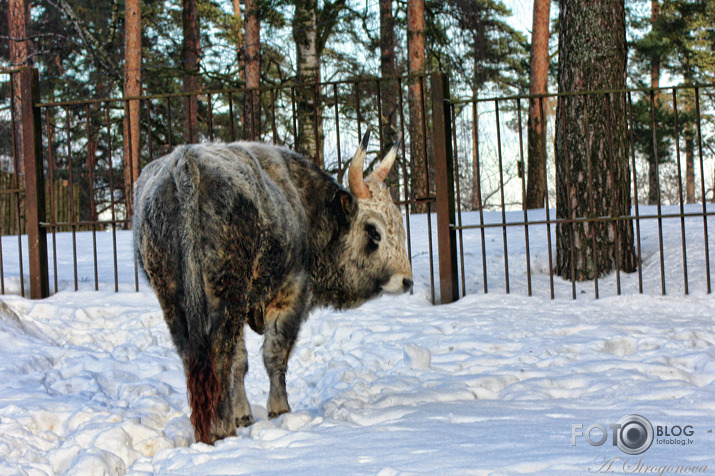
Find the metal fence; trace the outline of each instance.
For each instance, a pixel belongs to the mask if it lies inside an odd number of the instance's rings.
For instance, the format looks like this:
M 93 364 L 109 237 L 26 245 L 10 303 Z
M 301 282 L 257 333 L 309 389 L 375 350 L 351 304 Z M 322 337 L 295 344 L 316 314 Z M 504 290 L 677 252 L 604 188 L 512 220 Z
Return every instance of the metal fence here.
M 0 292 L 44 297 L 65 288 L 112 286 L 117 291 L 124 282 L 139 290 L 139 274 L 135 264 L 131 269 L 119 266 L 118 255 L 132 250 L 119 250 L 118 234 L 129 228 L 133 179 L 143 166 L 183 142 L 249 139 L 296 147 L 302 134 L 311 134 L 321 146 L 316 161 L 340 180 L 364 130 L 371 126 L 380 145 L 371 149 L 368 161 L 376 162 L 390 145 L 384 119 L 389 115 L 392 132 L 402 132 L 409 147 L 401 152 L 393 197 L 403 210 L 408 236 L 408 254 L 429 271 L 419 278 L 428 281 L 433 302 L 450 302 L 466 294 L 504 292 L 548 297 L 634 293 L 711 291 L 710 246 L 713 224 L 713 139 L 713 87 L 637 90 L 603 93 L 626 103 L 633 202 L 630 215 L 610 216 L 594 209 L 586 217 L 557 218 L 555 209 L 557 191 L 553 148 L 556 105 L 565 95 L 454 99 L 445 76 L 437 73 L 416 80 L 424 92 L 420 105 L 423 137 L 417 142 L 410 135 L 406 78 L 370 79 L 248 90 L 244 89 L 95 100 L 40 102 L 37 72 L 23 68 L 0 77 L 0 123 L 11 124 L 0 154 L 9 183 L 0 187 L 0 199 L 14 197 L 13 207 L 0 210 L 28 234 L 0 241 Z M 584 283 L 554 275 L 556 228 L 563 223 L 629 220 L 633 222 L 639 267 L 627 276 L 619 271 Z M 548 153 L 545 169 L 547 195 L 542 208 L 526 211 L 526 118 L 529 101 L 535 101 L 548 119 L 544 131 Z M 139 105 L 140 157 L 133 161 L 132 129 L 124 124 L 133 106 Z M 314 128 L 306 132 L 296 120 L 306 96 L 313 99 Z M 59 182 L 79 191 L 78 199 L 67 200 L 46 184 Z M 414 165 L 410 147 L 421 149 L 428 159 L 423 168 Z M 385 105 L 382 92 L 388 87 L 397 87 L 397 104 Z M 18 107 L 10 88 L 11 78 L 22 89 L 24 101 Z M 416 194 L 413 185 L 418 174 L 429 185 L 425 193 Z M 416 220 L 423 221 L 426 234 L 418 237 L 412 224 Z M 185 120 L 187 109 L 196 111 L 194 122 Z M 113 276 L 109 283 L 102 282 L 102 276 Z M 10 253 L 15 266 L 6 266 Z M 60 214 L 64 203 L 70 210 Z M 78 272 L 80 265 L 92 270 Z
M 674 294 L 711 291 L 711 256 L 715 210 L 715 88 L 711 86 L 681 86 L 668 88 L 536 96 L 477 98 L 448 101 L 452 127 L 452 164 L 455 181 L 455 221 L 449 225 L 456 233 L 451 239 L 450 273 L 440 273 L 442 301 L 473 293 L 503 292 L 542 296 L 547 298 L 588 295 L 596 298 L 627 293 Z M 629 174 L 632 201 L 629 214 L 615 215 L 603 210 L 591 210 L 582 216 L 556 217 L 557 185 L 554 146 L 556 131 L 555 116 L 569 97 L 595 95 L 607 98 L 609 104 L 622 102 L 627 125 Z M 578 223 L 594 224 L 617 221 L 632 222 L 635 232 L 633 245 L 638 264 L 635 273 L 625 273 L 620 270 L 584 282 L 558 277 L 555 271 L 556 254 L 555 245 L 557 226 Z M 547 116 L 544 134 L 548 155 L 544 170 L 547 193 L 541 209 L 526 210 L 527 132 L 526 127 L 530 100 Z M 592 120 L 585 113 L 581 119 L 586 132 Z M 470 211 L 472 202 L 480 205 L 476 211 Z
M 35 148 L 26 149 L 14 135 L 8 146 L 8 161 L 16 164 L 31 157 L 38 162 L 37 181 L 53 183 L 60 181 L 72 189 L 80 188 L 79 200 L 69 200 L 69 214 L 60 213 L 64 199 L 51 187 L 45 190 L 28 183 L 28 165 L 23 173 L 13 172 L 16 187 L 0 190 L 0 194 L 13 194 L 22 206 L 12 211 L 13 219 L 27 228 L 27 235 L 12 252 L 17 253 L 18 277 L 9 288 L 3 258 L 8 252 L 0 248 L 0 293 L 13 292 L 26 294 L 25 271 L 28 263 L 37 263 L 37 272 L 30 271 L 30 295 L 42 297 L 67 287 L 62 278 L 70 275 L 70 287 L 77 290 L 88 282 L 96 289 L 110 283 L 117 291 L 131 273 L 134 289 L 139 290 L 139 274 L 136 264 L 129 270 L 119 267 L 117 234 L 130 228 L 133 184 L 142 167 L 181 144 L 208 141 L 256 140 L 293 147 L 297 145 L 301 135 L 309 134 L 321 146 L 316 156 L 309 157 L 342 182 L 344 173 L 363 133 L 369 128 L 374 132 L 367 158 L 368 167 L 373 167 L 392 145 L 386 134 L 407 136 L 407 78 L 376 79 L 372 78 L 304 86 L 292 85 L 274 88 L 224 90 L 91 100 L 41 102 L 37 93 L 38 79 L 36 71 L 22 68 L 7 75 L 5 90 L 9 92 L 11 79 L 29 89 L 25 96 L 29 115 L 14 115 L 13 96 L 6 100 L 9 122 L 31 132 L 25 136 L 36 138 Z M 406 217 L 409 248 L 413 237 L 409 218 L 412 205 L 431 206 L 434 196 L 414 196 L 409 179 L 418 172 L 401 151 L 397 160 L 398 177 L 392 180 L 393 197 Z M 133 104 L 138 104 L 140 145 L 138 160 L 132 160 L 132 128 L 125 124 Z M 315 127 L 302 131 L 297 116 L 306 99 L 315 106 L 312 111 Z M 388 115 L 381 92 L 389 85 L 397 91 L 397 101 Z M 429 78 L 422 77 L 415 79 L 423 90 L 429 91 Z M 429 101 L 420 104 L 425 118 L 430 115 Z M 185 112 L 196 110 L 195 121 L 187 121 Z M 102 276 L 113 275 L 113 282 L 103 283 Z M 63 256 L 66 240 L 72 256 Z M 46 210 L 37 210 L 36 203 L 47 203 Z M 77 270 L 82 266 L 91 268 L 90 272 Z M 36 217 L 29 215 L 30 209 L 36 209 Z M 89 233 L 91 245 L 84 244 Z M 37 220 L 36 230 L 29 223 Z M 430 284 L 433 289 L 435 280 L 431 276 Z

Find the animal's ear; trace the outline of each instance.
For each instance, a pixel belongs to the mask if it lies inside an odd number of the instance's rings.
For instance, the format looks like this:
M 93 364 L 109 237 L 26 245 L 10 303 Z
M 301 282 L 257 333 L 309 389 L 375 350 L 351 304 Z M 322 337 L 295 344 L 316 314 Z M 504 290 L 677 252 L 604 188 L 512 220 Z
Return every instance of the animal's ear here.
M 331 202 L 331 208 L 340 226 L 348 226 L 357 212 L 357 204 L 355 199 L 352 194 L 344 190 L 338 190 L 334 196 L 333 200 Z

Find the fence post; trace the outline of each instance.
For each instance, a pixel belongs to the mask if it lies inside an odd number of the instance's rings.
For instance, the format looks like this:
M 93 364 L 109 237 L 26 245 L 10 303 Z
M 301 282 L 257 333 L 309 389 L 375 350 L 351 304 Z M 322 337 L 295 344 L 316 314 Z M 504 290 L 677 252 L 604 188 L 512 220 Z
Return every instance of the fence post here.
M 37 69 L 26 67 L 20 70 L 19 75 L 21 94 L 21 112 L 22 142 L 20 148 L 24 165 L 26 230 L 28 238 L 28 250 L 30 265 L 30 282 L 31 290 L 30 295 L 32 299 L 44 298 L 49 296 L 49 283 L 46 229 L 40 225 L 45 219 L 45 205 L 44 178 L 42 154 L 41 121 L 41 110 L 34 105 L 39 102 L 39 78 Z
M 458 279 L 455 223 L 455 204 L 453 166 L 453 160 L 450 106 L 447 101 L 449 97 L 449 89 L 448 78 L 442 73 L 431 73 L 431 86 L 433 121 L 433 148 L 435 168 L 436 206 L 437 220 L 439 275 L 441 303 L 446 304 L 458 300 Z

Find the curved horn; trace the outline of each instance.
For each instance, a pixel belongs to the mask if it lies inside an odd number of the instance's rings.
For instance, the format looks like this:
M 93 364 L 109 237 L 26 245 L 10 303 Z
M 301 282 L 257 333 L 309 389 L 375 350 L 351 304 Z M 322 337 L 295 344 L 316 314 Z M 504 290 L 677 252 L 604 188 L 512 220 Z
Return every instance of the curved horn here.
M 379 181 L 384 181 L 393 165 L 397 155 L 397 153 L 402 144 L 402 135 L 399 133 L 397 139 L 388 153 L 376 168 L 369 176 L 369 178 Z
M 351 162 L 348 173 L 348 182 L 350 190 L 355 197 L 364 199 L 372 196 L 364 181 L 363 172 L 364 162 L 366 154 L 366 150 L 370 135 L 370 131 L 369 129 L 363 137 L 362 141 Z

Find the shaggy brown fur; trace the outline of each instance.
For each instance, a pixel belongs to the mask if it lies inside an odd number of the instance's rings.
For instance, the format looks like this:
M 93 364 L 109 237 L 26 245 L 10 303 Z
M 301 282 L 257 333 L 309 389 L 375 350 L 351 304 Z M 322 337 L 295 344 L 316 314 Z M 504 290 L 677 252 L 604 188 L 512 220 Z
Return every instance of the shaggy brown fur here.
M 243 381 L 249 365 L 243 335 L 245 325 L 264 335 L 263 360 L 270 379 L 268 411 L 270 418 L 289 411 L 285 380 L 288 360 L 302 322 L 314 306 L 354 307 L 384 292 L 405 292 L 411 285 L 411 273 L 405 249 L 402 219 L 380 179 L 366 181 L 369 193 L 357 198 L 322 171 L 290 150 L 254 143 L 186 145 L 146 166 L 137 182 L 133 225 L 136 255 L 158 297 L 175 346 L 185 369 L 196 439 L 208 443 L 235 434 L 235 428 L 253 423 Z

